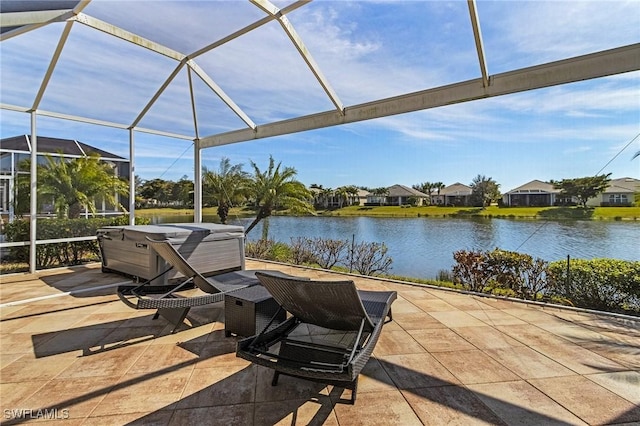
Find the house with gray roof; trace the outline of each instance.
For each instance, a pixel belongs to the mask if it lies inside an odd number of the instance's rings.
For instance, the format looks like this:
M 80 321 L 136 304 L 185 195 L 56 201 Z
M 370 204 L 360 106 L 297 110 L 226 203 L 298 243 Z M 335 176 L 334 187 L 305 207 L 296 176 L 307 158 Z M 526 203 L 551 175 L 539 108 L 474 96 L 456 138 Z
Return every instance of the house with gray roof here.
M 439 194 L 433 195 L 431 196 L 432 204 L 450 206 L 466 206 L 470 205 L 470 201 L 473 190 L 470 186 L 457 182 L 440 190 Z
M 632 206 L 634 203 L 634 194 L 640 192 L 640 180 L 638 179 L 627 177 L 624 178 L 612 179 L 606 189 L 596 197 L 591 198 L 587 202 L 587 206 Z
M 388 192 L 386 198 L 386 203 L 389 205 L 399 205 L 397 206 L 412 204 L 411 199 L 418 201 L 414 204 L 419 206 L 424 205 L 426 200 L 430 199 L 429 195 L 410 187 L 398 184 L 388 187 Z
M 19 174 L 27 174 L 31 172 L 21 170 L 21 164 L 31 158 L 32 144 L 31 135 L 20 135 L 12 137 L 4 138 L 0 141 L 0 214 L 12 221 L 14 214 L 13 210 L 16 184 L 16 179 Z M 43 136 L 37 136 L 37 162 L 41 165 L 46 163 L 45 155 L 58 156 L 65 159 L 79 158 L 92 154 L 98 154 L 101 161 L 106 162 L 112 165 L 117 176 L 129 179 L 129 160 L 79 141 L 71 139 L 66 139 Z M 96 206 L 100 214 L 116 213 L 120 214 L 116 207 L 98 203 Z M 116 195 L 119 203 L 126 206 L 129 202 L 126 196 Z M 44 204 L 42 213 L 49 213 L 53 206 Z
M 561 190 L 554 188 L 554 184 L 537 180 L 532 181 L 513 189 L 503 195 L 503 202 L 505 206 L 521 207 L 528 206 L 534 206 L 538 207 L 545 206 L 554 206 L 559 200 Z

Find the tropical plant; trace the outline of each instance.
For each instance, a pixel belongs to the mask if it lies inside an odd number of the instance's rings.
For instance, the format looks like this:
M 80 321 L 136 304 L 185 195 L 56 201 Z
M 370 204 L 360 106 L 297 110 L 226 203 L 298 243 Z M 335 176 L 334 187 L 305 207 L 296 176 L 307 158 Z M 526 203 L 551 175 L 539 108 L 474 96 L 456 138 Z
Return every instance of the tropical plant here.
M 586 177 L 570 179 L 564 179 L 558 182 L 554 181 L 551 181 L 555 188 L 561 190 L 561 195 L 568 198 L 572 198 L 575 197 L 582 206 L 586 208 L 586 204 L 589 199 L 595 197 L 606 189 L 611 181 L 610 177 L 611 173 L 607 174 L 590 177 Z
M 248 234 L 261 220 L 270 216 L 275 208 L 286 208 L 290 209 L 292 213 L 309 213 L 313 214 L 313 208 L 308 201 L 311 197 L 311 194 L 305 185 L 295 179 L 297 172 L 294 167 L 281 167 L 281 162 L 276 165 L 272 156 L 270 156 L 268 169 L 262 172 L 255 162 L 251 161 L 251 164 L 254 170 L 254 175 L 248 186 L 249 193 L 253 199 L 257 212 L 256 217 L 244 232 Z
M 412 188 L 429 195 L 428 202 L 430 205 L 431 203 L 431 198 L 432 190 L 436 188 L 436 184 L 431 182 L 424 182 L 422 183 L 413 185 Z
M 127 195 L 129 190 L 127 181 L 116 176 L 111 165 L 100 160 L 99 155 L 94 153 L 87 156 L 66 160 L 45 154 L 46 164 L 38 167 L 38 193 L 43 196 L 48 196 L 52 197 L 58 217 L 78 218 L 83 208 L 96 212 L 95 199 L 103 200 L 116 206 L 122 207 L 118 202 L 116 194 Z
M 169 196 L 172 192 L 173 182 L 158 178 L 150 180 L 146 180 L 141 183 L 138 189 L 138 195 L 144 200 L 153 200 L 161 204 L 165 204 L 170 201 Z
M 230 160 L 224 156 L 220 162 L 218 171 L 210 171 L 204 168 L 203 175 L 203 190 L 218 204 L 217 213 L 222 223 L 225 224 L 227 219 L 230 207 L 237 205 L 244 201 L 245 199 L 250 180 L 248 173 L 242 170 L 243 164 L 231 165 Z
M 473 180 L 471 184 L 472 192 L 471 196 L 473 204 L 485 207 L 491 204 L 492 201 L 496 201 L 500 198 L 499 185 L 490 177 L 478 174 Z

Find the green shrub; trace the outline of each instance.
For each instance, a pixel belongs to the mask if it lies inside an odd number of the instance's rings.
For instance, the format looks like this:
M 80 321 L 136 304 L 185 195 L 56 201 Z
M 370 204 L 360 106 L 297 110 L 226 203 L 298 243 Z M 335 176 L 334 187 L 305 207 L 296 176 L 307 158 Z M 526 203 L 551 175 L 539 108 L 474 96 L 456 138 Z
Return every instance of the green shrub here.
M 269 260 L 280 262 L 288 262 L 291 258 L 291 249 L 286 243 L 277 242 L 271 246 L 269 253 Z
M 568 271 L 566 261 L 560 261 L 552 262 L 549 266 L 550 284 L 555 295 L 569 300 L 573 305 L 585 308 L 617 312 L 640 313 L 640 262 L 611 259 L 596 259 L 590 260 L 574 259 L 569 262 Z
M 274 240 L 266 239 L 262 239 L 254 241 L 247 241 L 245 245 L 245 254 L 246 256 L 258 259 L 270 260 L 270 253 L 272 248 L 275 244 Z
M 468 251 L 462 250 L 455 252 L 453 256 L 456 263 L 453 268 L 453 274 L 454 282 L 458 283 L 468 290 L 479 292 L 486 292 L 503 295 L 507 294 L 521 298 L 535 300 L 545 297 L 547 288 L 547 262 L 541 259 L 535 259 L 529 255 L 495 248 L 493 251 Z
M 111 218 L 43 219 L 37 221 L 36 235 L 38 240 L 43 240 L 78 237 L 95 236 L 98 229 L 104 226 L 127 225 L 129 220 L 128 215 Z M 97 240 L 82 241 L 42 244 L 36 245 L 36 268 L 46 268 L 73 265 L 99 259 L 99 250 Z M 30 235 L 30 221 L 21 219 L 5 225 L 5 234 L 7 242 L 20 242 L 29 241 Z M 29 263 L 29 246 L 10 247 L 8 261 L 21 263 Z M 136 224 L 146 224 L 151 223 L 149 219 L 136 217 Z

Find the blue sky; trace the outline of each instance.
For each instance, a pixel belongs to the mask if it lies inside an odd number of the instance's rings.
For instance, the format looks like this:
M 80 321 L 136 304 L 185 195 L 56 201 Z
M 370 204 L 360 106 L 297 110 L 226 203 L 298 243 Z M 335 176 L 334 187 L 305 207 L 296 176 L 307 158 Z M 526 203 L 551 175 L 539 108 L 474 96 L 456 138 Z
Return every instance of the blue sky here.
M 249 168 L 250 159 L 265 168 L 270 154 L 284 165 L 297 168 L 299 181 L 334 188 L 342 185 L 389 186 L 398 183 L 408 186 L 426 181 L 470 183 L 478 173 L 495 179 L 504 193 L 533 179 L 548 180 L 612 173 L 612 177 L 640 177 L 640 159 L 630 160 L 640 148 L 640 138 L 619 152 L 640 133 L 640 72 L 615 76 L 341 126 L 206 149 L 203 153 L 203 165 L 216 170 L 222 156 Z M 348 106 L 480 77 L 466 1 L 320 1 L 299 8 L 287 16 L 344 105 Z M 497 73 L 640 42 L 640 3 L 611 1 L 497 2 L 477 1 L 489 74 Z M 178 63 L 76 23 L 39 109 L 130 124 Z M 332 104 L 278 24 L 272 23 L 196 58 L 197 62 L 257 125 L 332 109 Z M 263 17 L 264 13 L 250 3 L 235 1 L 134 1 L 124 2 L 94 0 L 83 12 L 187 54 Z M 0 43 L 2 102 L 10 105 L 31 106 L 64 24 L 54 24 Z M 144 179 L 161 178 L 171 180 L 193 176 L 192 142 L 137 132 L 135 138 L 136 173 Z M 187 135 L 194 134 L 186 71 L 181 71 L 139 125 Z M 128 158 L 128 132 L 118 129 L 38 117 L 39 135 L 74 138 Z M 243 123 L 195 76 L 196 109 L 201 137 L 244 127 Z M 1 137 L 30 133 L 29 115 L 1 109 Z M 281 8 L 290 2 L 274 2 Z

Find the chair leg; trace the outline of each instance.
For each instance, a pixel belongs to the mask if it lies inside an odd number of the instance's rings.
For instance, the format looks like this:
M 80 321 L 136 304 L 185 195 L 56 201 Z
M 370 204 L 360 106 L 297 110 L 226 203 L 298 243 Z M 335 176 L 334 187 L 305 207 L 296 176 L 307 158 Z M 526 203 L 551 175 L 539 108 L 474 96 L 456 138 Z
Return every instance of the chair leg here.
M 274 374 L 272 380 L 272 386 L 276 386 L 278 381 L 279 376 L 279 372 L 275 371 L 274 370 Z
M 384 322 L 387 323 L 392 322 L 393 320 L 391 307 L 390 306 L 387 316 L 388 320 Z
M 157 315 L 160 315 L 164 318 L 170 323 L 174 325 L 174 327 L 171 333 L 175 333 L 178 328 L 184 321 L 191 307 L 186 307 L 184 308 L 164 308 L 158 309 Z
M 358 381 L 357 377 L 355 381 L 354 381 L 352 390 L 350 404 L 353 405 L 355 404 L 357 391 L 357 379 Z

